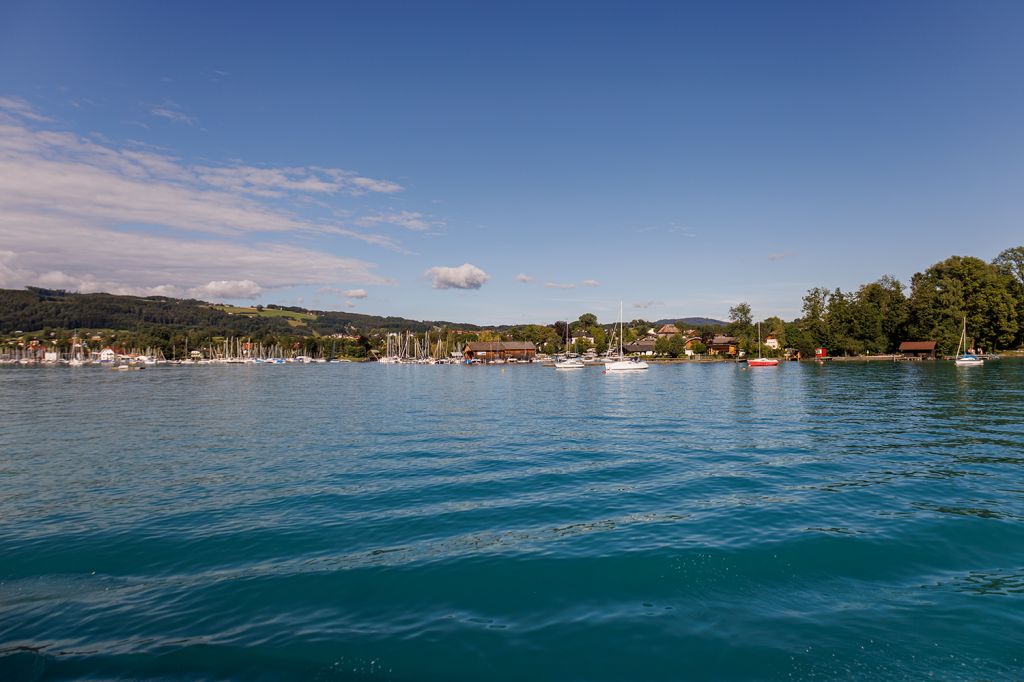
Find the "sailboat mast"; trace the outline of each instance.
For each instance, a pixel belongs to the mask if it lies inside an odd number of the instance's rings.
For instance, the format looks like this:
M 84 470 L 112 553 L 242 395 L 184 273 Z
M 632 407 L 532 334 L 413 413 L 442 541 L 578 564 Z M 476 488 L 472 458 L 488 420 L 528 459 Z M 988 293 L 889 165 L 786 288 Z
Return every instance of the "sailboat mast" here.
M 620 360 L 624 358 L 623 333 L 624 335 L 623 322 L 623 305 L 620 299 L 620 314 L 619 347 L 619 356 Z

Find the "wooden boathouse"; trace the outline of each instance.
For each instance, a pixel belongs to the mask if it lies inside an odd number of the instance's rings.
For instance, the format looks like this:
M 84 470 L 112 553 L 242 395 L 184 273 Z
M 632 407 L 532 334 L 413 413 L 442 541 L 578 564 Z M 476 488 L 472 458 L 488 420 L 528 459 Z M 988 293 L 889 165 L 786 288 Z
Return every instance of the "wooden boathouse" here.
M 497 360 L 504 360 L 531 361 L 535 356 L 537 351 L 534 343 L 527 341 L 500 341 L 496 342 L 468 342 L 463 351 L 463 359 L 468 360 L 477 360 L 481 362 L 487 362 Z

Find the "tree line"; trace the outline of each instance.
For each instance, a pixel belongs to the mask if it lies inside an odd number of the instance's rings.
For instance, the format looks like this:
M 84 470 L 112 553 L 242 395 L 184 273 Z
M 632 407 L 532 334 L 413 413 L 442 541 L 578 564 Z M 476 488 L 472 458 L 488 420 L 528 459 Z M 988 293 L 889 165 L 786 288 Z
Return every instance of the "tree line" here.
M 990 351 L 1024 346 L 1024 246 L 1004 250 L 991 262 L 968 256 L 952 256 L 912 276 L 909 288 L 892 276 L 884 276 L 853 291 L 820 287 L 810 289 L 802 300 L 802 316 L 788 323 L 776 317 L 762 320 L 762 333 L 774 335 L 782 347 L 794 348 L 806 357 L 813 354 L 815 348 L 824 347 L 833 355 L 883 354 L 896 351 L 903 340 L 936 341 L 939 354 L 955 353 L 965 318 L 969 342 L 979 350 Z M 728 332 L 737 337 L 742 347 L 752 351 L 756 345 L 756 333 L 749 305 L 741 303 L 730 310 Z

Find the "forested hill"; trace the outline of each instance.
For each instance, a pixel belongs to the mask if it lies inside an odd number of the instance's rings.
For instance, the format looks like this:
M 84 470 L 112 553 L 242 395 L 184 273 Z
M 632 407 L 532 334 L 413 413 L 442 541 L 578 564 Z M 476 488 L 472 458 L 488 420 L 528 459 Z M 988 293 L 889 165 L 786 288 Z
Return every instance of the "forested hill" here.
M 680 323 L 694 327 L 709 326 L 720 326 L 725 327 L 728 322 L 712 318 L 700 317 L 687 317 L 685 318 L 666 318 L 655 321 L 654 325 L 675 324 Z
M 156 327 L 178 330 L 203 329 L 218 335 L 252 335 L 269 332 L 286 332 L 294 334 L 329 334 L 338 332 L 405 331 L 422 332 L 438 326 L 451 326 L 474 331 L 479 326 L 438 321 L 419 321 L 396 317 L 384 317 L 346 312 L 327 312 L 275 306 L 248 308 L 215 305 L 200 300 L 159 297 L 138 297 L 99 293 L 83 294 L 29 287 L 23 290 L 0 289 L 0 334 L 9 334 L 17 331 L 34 332 L 46 329 L 106 329 L 136 331 Z

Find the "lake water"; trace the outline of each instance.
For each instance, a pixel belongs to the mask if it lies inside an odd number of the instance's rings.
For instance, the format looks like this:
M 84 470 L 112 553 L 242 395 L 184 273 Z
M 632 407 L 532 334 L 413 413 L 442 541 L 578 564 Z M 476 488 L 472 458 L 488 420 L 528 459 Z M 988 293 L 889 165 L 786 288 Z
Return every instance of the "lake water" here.
M 1024 678 L 1024 361 L 1004 360 L 978 368 L 955 368 L 952 363 L 796 365 L 750 370 L 734 364 L 656 366 L 646 373 L 624 376 L 526 366 L 502 368 L 359 365 L 160 367 L 137 373 L 89 369 L 0 369 L 0 678 L 420 680 L 1013 679 Z

